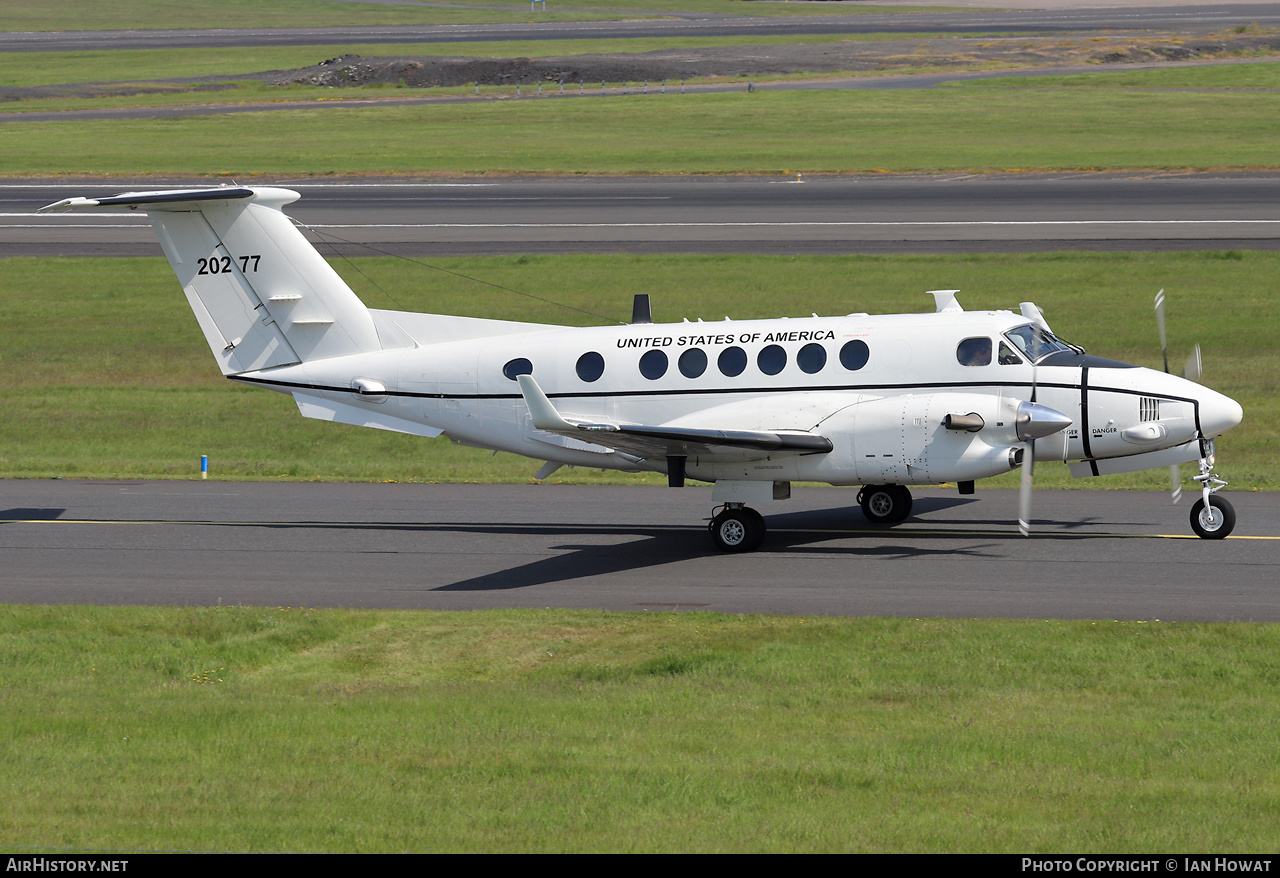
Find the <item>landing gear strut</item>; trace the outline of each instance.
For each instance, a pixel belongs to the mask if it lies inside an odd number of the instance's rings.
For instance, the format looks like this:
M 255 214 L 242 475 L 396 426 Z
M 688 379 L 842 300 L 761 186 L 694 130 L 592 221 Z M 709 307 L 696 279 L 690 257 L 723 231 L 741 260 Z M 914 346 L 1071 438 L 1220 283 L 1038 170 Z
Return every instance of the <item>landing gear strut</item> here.
M 1193 505 L 1190 515 L 1190 522 L 1193 530 L 1201 539 L 1223 539 L 1231 533 L 1235 525 L 1235 512 L 1230 503 L 1224 498 L 1219 498 L 1213 495 L 1228 484 L 1212 471 L 1215 461 L 1214 445 L 1212 440 L 1202 441 L 1202 456 L 1199 462 L 1200 473 L 1193 478 L 1201 483 L 1202 497 Z
M 857 499 L 866 518 L 872 523 L 889 525 L 896 524 L 906 519 L 910 514 L 913 503 L 910 491 L 903 485 L 867 485 L 860 490 Z
M 754 551 L 762 544 L 766 534 L 766 527 L 762 516 L 759 512 L 740 503 L 727 503 L 711 520 L 709 529 L 716 546 L 723 553 L 740 553 Z

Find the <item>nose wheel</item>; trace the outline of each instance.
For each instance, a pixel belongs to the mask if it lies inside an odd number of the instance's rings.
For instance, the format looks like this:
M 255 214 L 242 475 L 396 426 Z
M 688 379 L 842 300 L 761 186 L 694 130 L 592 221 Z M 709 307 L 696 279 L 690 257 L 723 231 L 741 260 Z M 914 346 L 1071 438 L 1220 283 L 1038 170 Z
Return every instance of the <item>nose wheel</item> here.
M 741 504 L 726 504 L 723 509 L 712 518 L 709 528 L 713 540 L 718 550 L 725 553 L 742 553 L 756 550 L 762 544 L 766 534 L 766 528 L 762 515 L 757 511 Z
M 1201 485 L 1202 497 L 1193 505 L 1190 515 L 1191 527 L 1198 537 L 1205 539 L 1223 539 L 1231 533 L 1235 526 L 1236 518 L 1232 505 L 1224 498 L 1217 497 L 1215 493 L 1228 484 L 1212 472 L 1215 461 L 1215 453 L 1213 440 L 1204 441 L 1202 449 L 1203 455 L 1199 462 L 1200 474 L 1194 477 Z
M 1193 530 L 1201 539 L 1224 539 L 1235 527 L 1235 511 L 1225 498 L 1210 497 L 1208 504 L 1204 499 L 1197 500 L 1191 509 L 1190 522 Z

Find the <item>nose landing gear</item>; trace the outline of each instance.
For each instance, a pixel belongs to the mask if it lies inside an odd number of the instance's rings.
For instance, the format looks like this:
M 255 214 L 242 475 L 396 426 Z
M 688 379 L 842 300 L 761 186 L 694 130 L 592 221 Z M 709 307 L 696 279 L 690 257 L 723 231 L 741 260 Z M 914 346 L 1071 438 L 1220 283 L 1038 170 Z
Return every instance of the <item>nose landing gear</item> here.
M 1213 472 L 1215 457 L 1213 440 L 1204 440 L 1202 444 L 1202 456 L 1199 462 L 1199 474 L 1193 478 L 1201 483 L 1202 497 L 1193 505 L 1189 519 L 1193 530 L 1201 539 L 1222 539 L 1229 535 L 1234 528 L 1236 519 L 1234 509 L 1226 499 L 1213 496 L 1228 484 Z

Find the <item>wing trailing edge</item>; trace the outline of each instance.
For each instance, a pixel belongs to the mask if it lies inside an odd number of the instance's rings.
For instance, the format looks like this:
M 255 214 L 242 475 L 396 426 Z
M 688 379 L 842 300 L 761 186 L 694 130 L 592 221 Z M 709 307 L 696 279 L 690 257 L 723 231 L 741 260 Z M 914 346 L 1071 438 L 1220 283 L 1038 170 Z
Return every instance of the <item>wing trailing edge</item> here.
M 829 453 L 833 448 L 832 442 L 823 436 L 806 433 L 776 432 L 594 422 L 562 416 L 531 375 L 525 374 L 517 379 L 534 427 L 538 430 L 583 438 L 589 436 L 591 442 L 651 459 L 693 454 L 714 457 L 728 450 L 757 452 L 763 455 L 780 452 L 811 454 Z

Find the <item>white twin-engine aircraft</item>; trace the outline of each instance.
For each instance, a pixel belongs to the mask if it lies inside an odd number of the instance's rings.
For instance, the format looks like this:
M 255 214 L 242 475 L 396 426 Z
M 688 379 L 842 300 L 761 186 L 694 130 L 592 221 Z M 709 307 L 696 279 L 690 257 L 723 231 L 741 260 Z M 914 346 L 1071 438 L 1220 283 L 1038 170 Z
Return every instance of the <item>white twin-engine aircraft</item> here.
M 281 211 L 299 193 L 279 188 L 224 187 L 66 199 L 43 209 L 141 209 L 147 213 L 224 376 L 291 395 L 305 417 L 432 437 L 443 434 L 462 444 L 506 451 L 545 461 L 539 479 L 566 465 L 664 473 L 675 488 L 690 478 L 714 483 L 711 535 L 722 552 L 754 551 L 766 535 L 762 516 L 745 504 L 788 498 L 792 480 L 864 486 L 858 496 L 864 515 L 875 523 L 898 523 L 910 513 L 910 484 L 958 483 L 961 494 L 972 493 L 974 481 L 1023 467 L 1020 528 L 1027 533 L 1033 458 L 1070 461 L 1075 476 L 1096 476 L 1199 461 L 1201 496 L 1190 518 L 1200 537 L 1221 539 L 1234 527 L 1234 511 L 1214 493 L 1225 485 L 1213 472 L 1213 439 L 1242 421 L 1240 404 L 1191 380 L 1090 355 L 1054 337 L 1037 306 L 1023 302 L 1020 311 L 964 312 L 953 291 L 934 291 L 935 313 L 659 324 L 650 322 L 647 297 L 637 297 L 631 325 L 581 328 L 368 309 Z

